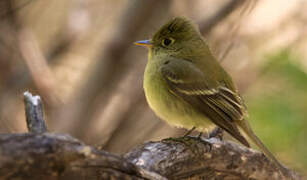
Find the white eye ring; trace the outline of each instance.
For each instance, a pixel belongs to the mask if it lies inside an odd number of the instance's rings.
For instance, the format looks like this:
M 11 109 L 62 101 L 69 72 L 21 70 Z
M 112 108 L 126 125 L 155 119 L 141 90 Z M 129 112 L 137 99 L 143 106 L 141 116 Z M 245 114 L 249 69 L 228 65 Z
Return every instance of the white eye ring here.
M 165 48 L 166 47 L 174 43 L 176 41 L 172 38 L 165 38 L 162 40 L 162 44 Z

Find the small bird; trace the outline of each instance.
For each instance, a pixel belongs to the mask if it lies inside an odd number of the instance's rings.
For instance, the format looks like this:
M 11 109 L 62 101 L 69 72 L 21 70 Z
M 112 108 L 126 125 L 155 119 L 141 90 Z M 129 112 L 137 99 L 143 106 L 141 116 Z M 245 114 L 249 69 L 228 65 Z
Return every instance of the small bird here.
M 156 32 L 151 40 L 135 41 L 136 45 L 144 46 L 149 49 L 148 60 L 145 71 L 143 84 L 146 98 L 151 109 L 162 119 L 171 125 L 188 129 L 196 129 L 199 131 L 204 131 L 214 125 L 224 130 L 244 145 L 250 147 L 248 142 L 241 132 L 242 131 L 278 166 L 281 171 L 286 172 L 285 168 L 264 145 L 254 133 L 245 117 L 247 117 L 247 112 L 246 107 L 235 86 L 230 75 L 226 72 L 213 55 L 198 29 L 190 20 L 184 17 L 176 17 L 164 25 Z

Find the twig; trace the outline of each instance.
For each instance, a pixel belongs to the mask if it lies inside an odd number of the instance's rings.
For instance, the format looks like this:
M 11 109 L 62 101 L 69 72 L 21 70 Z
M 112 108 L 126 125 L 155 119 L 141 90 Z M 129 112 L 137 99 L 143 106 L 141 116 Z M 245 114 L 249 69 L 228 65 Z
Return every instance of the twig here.
M 25 7 L 31 3 L 35 1 L 36 0 L 29 0 L 20 5 L 15 7 L 16 8 L 11 8 L 7 10 L 8 11 L 1 14 L 0 15 L 0 20 L 4 19 L 5 18 L 11 14 L 16 12 L 15 11 L 19 10 Z
M 227 36 L 229 37 L 228 40 L 227 39 L 227 37 L 223 38 L 223 40 L 227 40 L 229 42 L 226 48 L 221 52 L 220 53 L 218 58 L 221 63 L 227 56 L 234 46 L 235 44 L 235 40 L 238 36 L 243 20 L 244 20 L 256 6 L 257 2 L 253 1 L 255 0 L 251 0 L 246 3 L 245 2 L 244 6 L 239 14 L 239 18 L 237 19 L 235 23 L 233 23 L 231 29 L 228 34 Z
M 154 11 L 154 9 L 163 9 L 166 13 L 171 1 L 158 0 L 150 0 L 144 1 L 134 0 L 127 3 L 127 8 L 123 12 L 120 19 L 114 27 L 114 32 L 113 36 L 101 52 L 103 53 L 98 56 L 99 59 L 91 71 L 89 76 L 81 86 L 78 91 L 75 99 L 70 103 L 75 106 L 71 106 L 59 113 L 57 111 L 55 115 L 60 115 L 65 114 L 63 116 L 68 123 L 63 125 L 62 123 L 60 128 L 61 130 L 68 131 L 78 137 L 84 136 L 94 120 L 93 115 L 97 109 L 96 109 L 98 97 L 104 97 L 99 103 L 101 108 L 108 103 L 112 94 L 113 90 L 121 80 L 128 72 L 128 67 L 124 58 L 132 44 L 136 39 L 136 37 L 141 31 L 134 31 L 137 29 L 141 30 L 148 23 L 154 20 L 159 16 L 158 11 Z M 62 117 L 57 116 L 56 119 L 62 119 Z M 83 123 L 85 118 L 87 123 Z M 70 114 L 66 113 L 68 112 L 73 112 Z M 71 126 L 72 123 L 75 126 Z
M 230 14 L 238 7 L 244 2 L 246 1 L 244 0 L 232 0 L 228 2 L 230 3 L 225 4 L 216 14 L 215 12 L 215 14 L 204 21 L 200 23 L 199 27 L 202 34 L 208 34 L 212 29 L 214 27 Z
M 60 99 L 55 92 L 56 82 L 53 74 L 48 65 L 48 63 L 42 52 L 39 47 L 37 42 L 31 31 L 26 28 L 21 28 L 19 31 L 19 44 L 21 53 L 26 64 L 28 68 L 35 85 L 42 95 L 47 101 L 49 105 L 53 105 L 54 106 L 60 103 Z
M 24 93 L 24 101 L 25 105 L 26 119 L 27 125 L 29 132 L 36 133 L 43 133 L 47 132 L 47 128 L 43 117 L 43 107 L 40 96 L 32 96 L 32 94 L 27 91 L 27 92 Z

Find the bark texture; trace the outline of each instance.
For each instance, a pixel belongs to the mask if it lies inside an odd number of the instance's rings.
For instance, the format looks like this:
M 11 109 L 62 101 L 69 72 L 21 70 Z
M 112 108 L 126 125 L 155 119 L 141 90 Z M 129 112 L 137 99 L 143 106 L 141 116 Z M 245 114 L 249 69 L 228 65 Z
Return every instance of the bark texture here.
M 34 97 L 29 93 L 25 93 L 25 101 L 26 107 L 27 123 L 31 122 L 31 126 L 28 125 L 30 133 L 14 134 L 0 134 L 0 179 L 100 179 L 232 179 L 259 179 L 263 180 L 268 179 L 272 180 L 289 179 L 301 179 L 298 175 L 291 171 L 287 177 L 280 174 L 274 165 L 261 153 L 252 149 L 246 148 L 232 142 L 221 140 L 215 137 L 205 138 L 192 137 L 170 138 L 155 142 L 147 142 L 134 149 L 122 156 L 110 153 L 92 146 L 87 145 L 69 135 L 46 132 L 46 126 L 43 120 L 42 111 L 38 113 L 30 113 L 37 112 L 37 108 L 42 108 L 42 102 L 38 96 Z

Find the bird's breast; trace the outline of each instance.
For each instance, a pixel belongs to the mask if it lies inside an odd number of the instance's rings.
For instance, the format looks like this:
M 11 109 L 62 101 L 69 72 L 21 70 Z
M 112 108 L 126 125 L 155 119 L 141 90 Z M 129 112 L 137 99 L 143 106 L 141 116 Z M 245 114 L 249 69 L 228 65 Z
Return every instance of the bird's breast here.
M 157 67 L 147 65 L 146 70 L 145 68 L 144 82 L 143 84 L 146 98 L 148 103 L 150 107 L 156 114 L 159 117 L 167 122 L 171 125 L 179 127 L 183 127 L 189 129 L 195 126 L 199 129 L 203 129 L 209 127 L 206 125 L 210 124 L 206 117 L 201 114 L 194 109 L 191 105 L 187 103 L 182 99 L 171 92 L 166 81 Z

